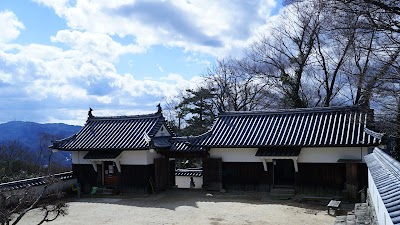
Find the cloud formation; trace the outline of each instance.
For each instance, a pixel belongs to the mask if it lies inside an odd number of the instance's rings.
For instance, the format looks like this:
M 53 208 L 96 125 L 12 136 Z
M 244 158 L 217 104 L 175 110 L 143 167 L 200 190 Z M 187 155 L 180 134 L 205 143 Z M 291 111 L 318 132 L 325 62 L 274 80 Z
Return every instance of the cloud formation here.
M 20 34 L 21 30 L 25 28 L 23 24 L 21 23 L 13 12 L 6 10 L 4 11 L 0 11 L 0 28 L 1 26 L 0 33 L 0 43 L 4 42 L 8 42 L 13 40 L 17 38 Z
M 57 16 L 65 20 L 67 26 L 60 29 L 49 38 L 48 44 L 18 44 L 17 40 L 23 30 L 28 29 L 14 12 L 8 10 L 0 11 L 0 77 L 0 109 L 12 112 L 0 114 L 0 123 L 12 120 L 31 120 L 39 122 L 63 122 L 82 125 L 86 115 L 86 109 L 90 106 L 100 115 L 137 114 L 155 112 L 155 106 L 164 99 L 172 99 L 185 89 L 193 88 L 201 82 L 202 78 L 196 76 L 189 78 L 168 70 L 163 62 L 155 61 L 151 63 L 161 76 L 151 79 L 148 74 L 123 73 L 116 65 L 124 56 L 145 54 L 155 46 L 183 49 L 187 53 L 182 62 L 210 66 L 210 61 L 197 58 L 195 54 L 204 54 L 219 57 L 234 54 L 250 43 L 268 18 L 271 10 L 275 5 L 275 0 L 239 1 L 215 1 L 211 0 L 203 1 L 176 0 L 172 1 L 98 0 L 94 1 L 86 0 L 33 0 L 37 3 L 53 9 Z M 144 65 L 134 64 L 130 59 L 129 63 L 132 68 Z
M 58 16 L 65 19 L 70 29 L 110 35 L 117 35 L 122 37 L 131 36 L 136 40 L 136 45 L 145 48 L 154 45 L 161 45 L 177 47 L 181 47 L 188 51 L 198 51 L 220 57 L 225 56 L 233 50 L 246 46 L 256 33 L 258 27 L 265 23 L 276 4 L 275 0 L 235 1 L 226 0 L 220 1 L 207 0 L 201 1 L 176 0 L 170 1 L 151 0 L 147 1 L 124 0 L 116 1 L 95 1 L 83 0 L 71 1 L 65 0 L 61 1 L 55 0 L 34 0 L 37 2 L 53 9 Z

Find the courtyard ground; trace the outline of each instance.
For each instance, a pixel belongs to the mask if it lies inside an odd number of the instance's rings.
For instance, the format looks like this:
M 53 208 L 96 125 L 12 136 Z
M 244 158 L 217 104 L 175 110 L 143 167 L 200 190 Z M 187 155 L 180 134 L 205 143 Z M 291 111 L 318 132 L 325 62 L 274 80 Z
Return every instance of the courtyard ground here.
M 190 190 L 171 190 L 154 195 L 145 195 L 141 194 L 129 195 L 101 195 L 92 197 L 86 196 L 79 198 L 68 198 L 68 215 L 59 218 L 49 224 L 55 225 L 60 224 L 76 225 L 87 224 L 94 224 L 98 225 L 105 224 L 186 224 L 192 225 L 197 224 L 272 224 L 276 225 L 283 224 L 300 224 L 315 225 L 334 224 L 335 218 L 328 215 L 325 204 L 300 203 L 292 200 L 272 200 L 264 193 L 218 193 Z M 41 212 L 38 210 L 33 210 L 27 214 L 19 224 L 37 224 L 41 217 Z

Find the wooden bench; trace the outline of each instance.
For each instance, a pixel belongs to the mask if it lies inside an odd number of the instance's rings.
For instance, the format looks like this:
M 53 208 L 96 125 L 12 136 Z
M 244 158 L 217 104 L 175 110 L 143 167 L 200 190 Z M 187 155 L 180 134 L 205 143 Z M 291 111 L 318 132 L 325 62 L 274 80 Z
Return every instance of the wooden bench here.
M 336 213 L 340 206 L 341 202 L 341 201 L 334 200 L 330 200 L 330 201 L 327 206 L 328 208 L 328 215 L 332 215 L 330 213 L 330 211 L 333 209 L 335 213 L 333 214 L 336 215 Z

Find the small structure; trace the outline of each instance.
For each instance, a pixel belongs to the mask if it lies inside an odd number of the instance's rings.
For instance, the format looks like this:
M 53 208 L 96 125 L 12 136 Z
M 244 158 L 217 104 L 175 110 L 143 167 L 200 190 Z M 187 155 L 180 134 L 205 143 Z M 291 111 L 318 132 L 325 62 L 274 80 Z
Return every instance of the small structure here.
M 364 157 L 368 166 L 368 201 L 372 208 L 371 212 L 376 215 L 375 220 L 380 224 L 392 225 L 395 224 L 400 224 L 400 163 L 378 148 L 374 148 L 374 152 Z
M 73 171 L 84 191 L 88 192 L 94 187 L 117 188 L 124 192 L 141 191 L 146 192 L 151 190 L 151 180 L 155 181 L 156 188 L 161 189 L 165 188 L 168 182 L 168 178 L 160 179 L 156 179 L 155 175 L 164 174 L 166 169 L 156 165 L 168 165 L 168 159 L 163 159 L 152 147 L 153 139 L 164 140 L 172 136 L 173 132 L 167 125 L 165 119 L 161 113 L 161 107 L 158 107 L 157 113 L 144 115 L 104 117 L 93 116 L 91 109 L 85 125 L 77 134 L 63 140 L 53 141 L 51 148 L 59 150 L 72 152 L 72 167 Z
M 197 137 L 197 140 L 192 142 L 192 146 L 200 146 L 208 149 L 209 156 L 203 163 L 205 187 L 211 182 L 215 186 L 221 186 L 228 191 L 233 189 L 263 191 L 269 191 L 275 188 L 288 188 L 300 193 L 311 195 L 319 195 L 342 196 L 347 197 L 352 201 L 358 201 L 358 191 L 367 185 L 367 170 L 363 157 L 375 146 L 379 145 L 382 134 L 371 131 L 368 127 L 373 128 L 373 111 L 353 106 L 351 107 L 337 107 L 281 110 L 272 111 L 232 112 L 221 112 L 210 131 Z
M 341 202 L 341 201 L 336 200 L 332 200 L 328 203 L 327 208 L 328 206 L 328 215 L 331 215 L 331 211 L 334 210 L 334 215 L 338 214 L 336 213 L 340 206 Z
M 203 187 L 203 180 L 202 169 L 177 169 L 175 172 L 175 179 L 177 188 L 183 188 L 202 189 Z
M 175 186 L 177 177 L 175 175 L 175 158 L 202 158 L 202 169 L 203 187 L 208 190 L 228 190 L 271 191 L 317 195 L 345 195 L 354 201 L 358 201 L 358 191 L 367 185 L 367 170 L 363 157 L 375 146 L 379 145 L 382 134 L 373 132 L 368 128 L 373 128 L 373 111 L 355 107 L 337 107 L 245 112 L 220 112 L 211 129 L 202 135 L 191 137 L 174 137 L 174 133 L 169 129 L 162 114 L 162 110 L 159 105 L 156 113 L 145 115 L 109 117 L 96 117 L 91 112 L 84 127 L 76 134 L 66 139 L 53 142 L 52 148 L 65 151 L 72 151 L 73 171 L 83 186 L 107 186 L 118 185 L 124 192 L 137 189 L 150 191 L 154 186 L 156 191 Z M 194 187 L 199 187 L 193 175 Z M 190 182 L 184 181 L 190 186 Z M 279 190 L 285 188 L 290 190 Z

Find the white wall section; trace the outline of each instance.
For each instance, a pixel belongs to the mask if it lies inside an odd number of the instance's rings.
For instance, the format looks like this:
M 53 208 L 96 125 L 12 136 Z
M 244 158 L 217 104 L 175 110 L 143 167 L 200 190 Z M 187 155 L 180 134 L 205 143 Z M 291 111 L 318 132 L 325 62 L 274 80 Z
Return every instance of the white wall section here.
M 224 162 L 262 162 L 262 158 L 261 160 L 260 158 L 255 156 L 256 152 L 257 152 L 258 148 L 211 148 L 209 153 L 211 158 L 222 158 L 223 163 Z
M 155 158 L 160 158 L 161 156 L 154 151 L 154 152 L 150 152 L 150 150 L 142 150 L 136 151 L 123 151 L 120 156 L 119 159 L 121 165 L 146 165 L 153 164 Z M 89 152 L 87 151 L 74 151 L 71 153 L 72 159 L 72 163 L 75 164 L 92 164 L 93 161 L 90 161 L 82 158 Z M 99 162 L 96 163 L 99 164 Z
M 306 147 L 301 149 L 300 156 L 299 154 L 298 161 L 300 163 L 336 163 L 340 159 L 345 159 L 360 160 L 364 163 L 364 156 L 368 154 L 368 147 Z

